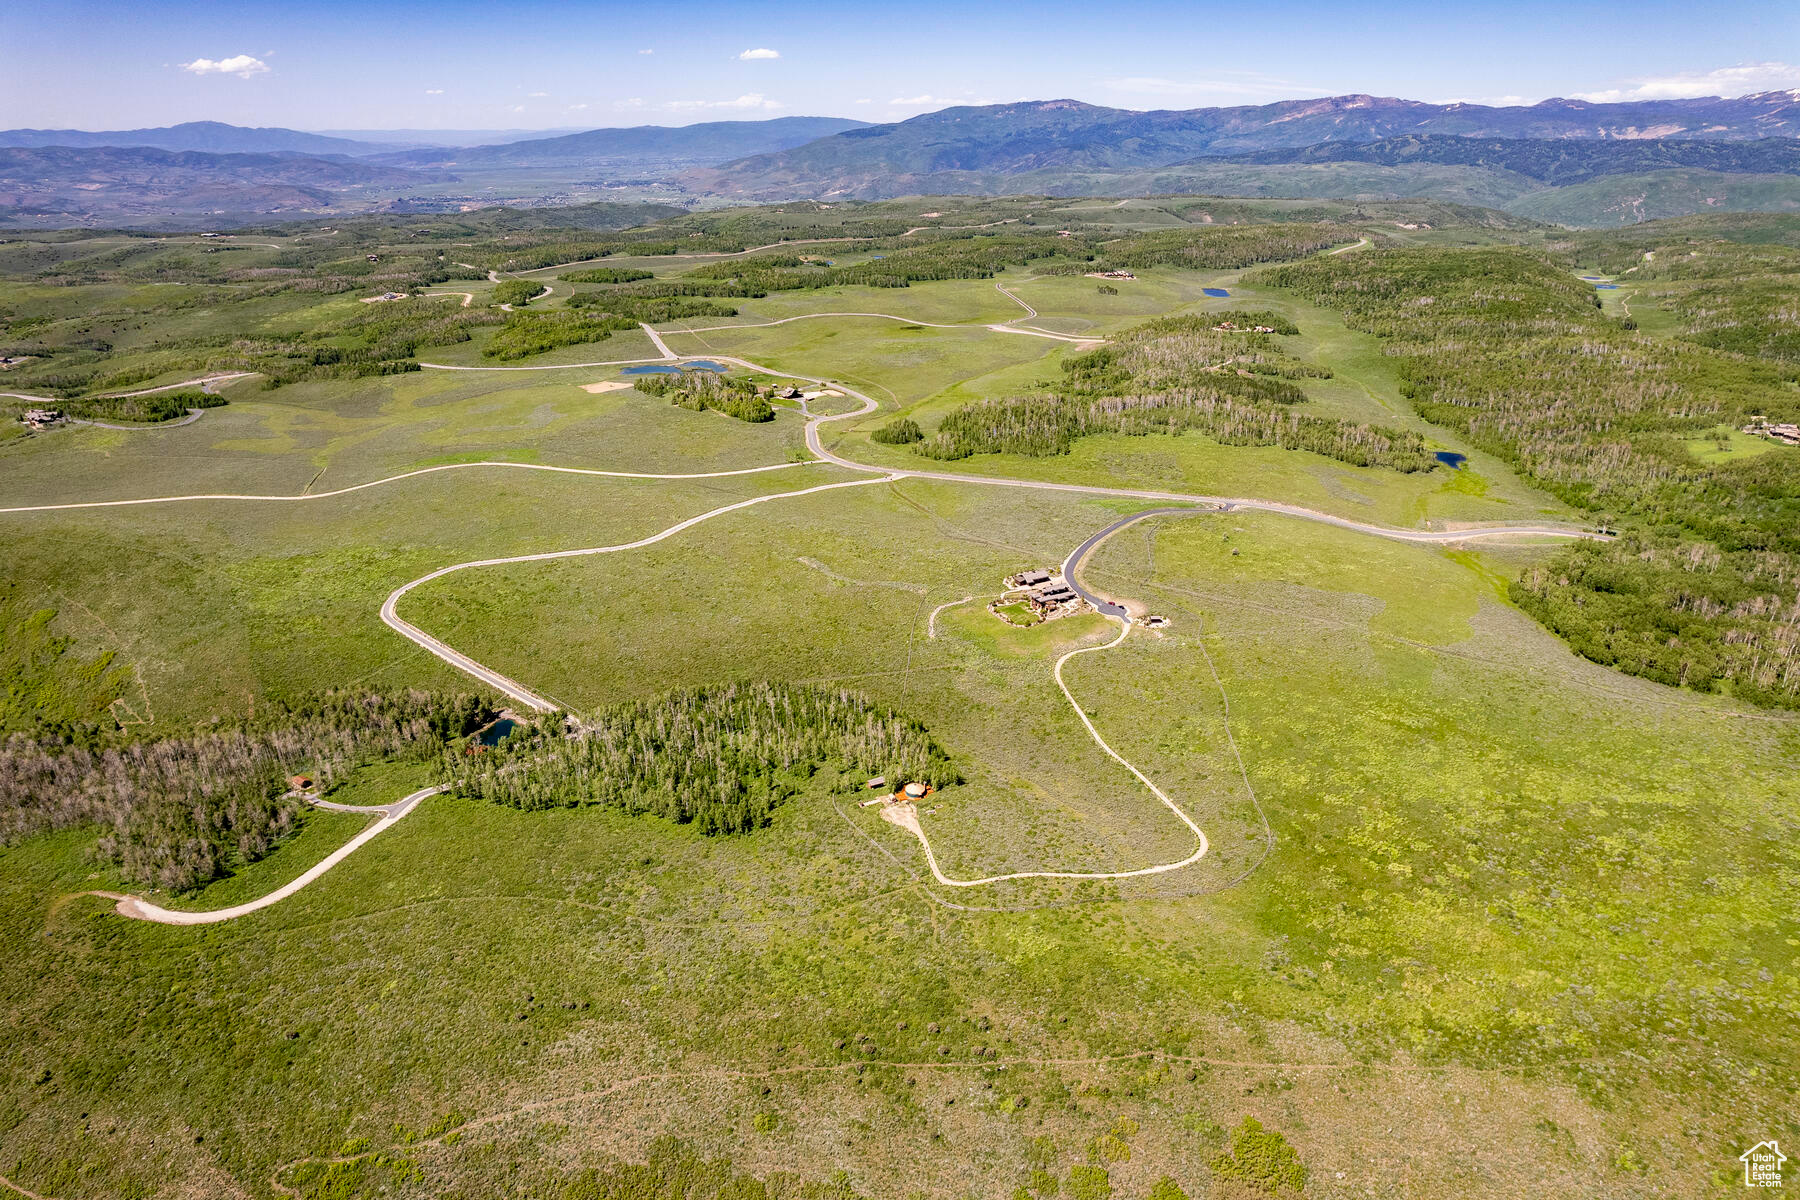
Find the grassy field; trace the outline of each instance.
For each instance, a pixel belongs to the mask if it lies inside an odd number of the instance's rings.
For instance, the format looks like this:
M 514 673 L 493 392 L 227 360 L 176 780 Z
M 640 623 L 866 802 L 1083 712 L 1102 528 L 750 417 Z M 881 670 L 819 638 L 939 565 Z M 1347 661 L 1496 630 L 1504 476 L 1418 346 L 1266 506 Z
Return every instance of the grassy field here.
M 1507 602 L 1507 583 L 1547 553 L 1542 545 L 1414 546 L 1261 513 L 1210 513 L 1148 520 L 1106 541 L 1084 569 L 1087 582 L 1171 619 L 1066 665 L 1067 686 L 1099 734 L 1196 817 L 1211 847 L 1191 869 L 1133 879 L 938 886 L 916 838 L 861 806 L 863 781 L 822 771 L 755 833 L 724 838 L 599 807 L 530 812 L 438 795 L 294 897 L 238 921 L 189 929 L 125 921 L 90 890 L 137 890 L 93 855 L 96 829 L 43 834 L 0 849 L 0 1177 L 43 1197 L 664 1197 L 675 1192 L 599 1186 L 625 1163 L 727 1160 L 743 1195 L 1144 1200 L 1165 1176 L 1195 1200 L 1268 1197 L 1222 1161 L 1249 1116 L 1294 1147 L 1310 1198 L 1735 1195 L 1739 1152 L 1765 1137 L 1796 1141 L 1800 722 L 1720 698 L 1667 689 L 1581 660 Z M 484 663 L 579 710 L 737 678 L 843 684 L 922 722 L 964 775 L 922 803 L 920 821 L 946 874 L 1129 870 L 1190 854 L 1193 835 L 1091 739 L 1050 673 L 1060 654 L 1111 640 L 1118 627 L 1091 614 L 1012 628 L 985 610 L 1011 573 L 1056 565 L 1088 535 L 1146 504 L 908 478 L 756 505 L 638 551 L 460 571 L 409 593 L 401 615 Z M 457 561 L 627 542 L 732 501 L 860 477 L 819 464 L 728 478 L 649 481 L 487 468 L 449 471 L 307 503 L 217 502 L 0 516 L 11 718 L 49 692 L 168 732 L 332 685 L 468 686 L 377 618 L 397 585 Z M 667 474 L 739 469 L 803 457 L 798 414 L 755 425 L 586 384 L 618 377 L 596 368 L 228 385 L 229 404 L 178 430 L 61 429 L 0 444 L 0 507 L 195 492 L 319 493 L 433 465 L 488 460 Z M 1112 331 L 1164 311 L 1275 307 L 1302 327 L 1282 348 L 1334 374 L 1302 382 L 1317 412 L 1420 431 L 1470 464 L 1409 475 L 1195 436 L 1087 437 L 1059 458 L 975 456 L 956 472 L 1281 499 L 1388 524 L 1573 518 L 1574 514 L 1410 410 L 1376 339 L 1235 273 L 1157 270 L 1107 296 L 1082 277 L 999 276 L 1055 329 Z M 958 403 L 1033 390 L 1070 350 L 1042 338 L 823 317 L 769 328 L 666 334 L 672 346 L 847 381 L 882 401 L 881 412 L 827 438 L 862 462 L 927 469 L 937 464 L 866 434 L 902 411 L 929 429 Z M 849 309 L 976 325 L 1024 316 L 988 279 L 770 295 L 722 325 Z M 315 812 L 272 855 L 167 905 L 224 908 L 288 882 L 365 826 L 361 815 Z M 430 781 L 429 767 L 364 763 L 330 799 L 380 805 Z M 598 361 L 649 339 L 628 333 L 531 361 Z M 1153 228 L 1180 218 L 1148 201 L 1113 214 Z M 475 363 L 480 339 L 423 356 Z
M 1171 629 L 1073 670 L 1070 683 L 1111 740 L 1199 814 L 1216 849 L 1191 876 L 1163 883 L 940 895 L 905 835 L 819 791 L 788 805 L 769 831 L 723 841 L 597 811 L 533 814 L 436 799 L 304 894 L 245 921 L 199 932 L 122 924 L 97 901 L 50 902 L 96 881 L 75 836 L 38 839 L 6 853 L 7 920 L 26 955 L 6 978 L 11 1031 L 46 1031 L 10 1069 L 9 1174 L 57 1195 L 237 1185 L 262 1194 L 274 1176 L 306 1195 L 537 1191 L 667 1132 L 758 1174 L 841 1165 L 863 1195 L 1001 1193 L 1044 1169 L 1065 1181 L 1123 1115 L 1132 1157 L 1097 1159 L 1124 1196 L 1173 1173 L 1196 1195 L 1232 1193 L 1205 1166 L 1244 1114 L 1285 1132 L 1311 1172 L 1308 1194 L 1359 1195 L 1394 1184 L 1382 1162 L 1407 1162 L 1411 1194 L 1703 1194 L 1744 1137 L 1785 1131 L 1795 930 L 1779 899 L 1793 874 L 1795 729 L 1584 665 L 1499 602 L 1493 581 L 1506 565 L 1255 516 L 1167 521 L 1110 541 L 1092 567 L 1094 582 L 1167 608 Z M 409 617 L 472 616 L 456 642 L 511 670 L 508 646 L 535 645 L 532 680 L 584 703 L 723 674 L 845 678 L 923 718 L 970 773 L 925 819 L 949 870 L 1140 860 L 1179 849 L 1166 813 L 1102 761 L 1051 698 L 1048 657 L 1095 629 L 1068 621 L 1008 633 L 975 605 L 951 611 L 924 640 L 915 594 L 857 583 L 922 582 L 951 599 L 1105 519 L 1080 501 L 1053 510 L 914 483 L 809 512 L 773 506 L 755 531 L 721 526 L 624 579 L 511 578 L 423 596 Z M 310 832 L 267 861 L 270 885 L 330 840 Z M 805 529 L 804 552 L 850 583 L 785 558 L 782 540 Z M 306 1155 L 355 1159 L 329 1176 L 283 1166 Z M 635 610 L 655 595 L 682 597 L 666 620 L 642 621 Z M 1451 1145 L 1466 1138 L 1490 1149 L 1474 1164 Z M 940 528 L 925 553 L 908 520 Z M 772 588 L 742 586 L 759 566 Z

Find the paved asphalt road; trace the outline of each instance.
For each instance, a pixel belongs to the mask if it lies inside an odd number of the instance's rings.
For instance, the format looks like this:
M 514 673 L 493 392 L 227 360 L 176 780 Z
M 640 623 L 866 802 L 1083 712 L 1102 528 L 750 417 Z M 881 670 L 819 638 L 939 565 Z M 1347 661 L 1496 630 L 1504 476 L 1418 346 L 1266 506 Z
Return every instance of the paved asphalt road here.
M 1147 510 L 1124 517 L 1091 536 L 1068 556 L 1061 569 L 1063 577 L 1074 591 L 1104 616 L 1118 618 L 1130 624 L 1130 617 L 1126 609 L 1099 596 L 1087 589 L 1078 579 L 1077 572 L 1085 559 L 1101 542 L 1120 529 L 1153 516 L 1177 514 L 1191 514 L 1209 510 L 1195 507 L 1166 507 Z

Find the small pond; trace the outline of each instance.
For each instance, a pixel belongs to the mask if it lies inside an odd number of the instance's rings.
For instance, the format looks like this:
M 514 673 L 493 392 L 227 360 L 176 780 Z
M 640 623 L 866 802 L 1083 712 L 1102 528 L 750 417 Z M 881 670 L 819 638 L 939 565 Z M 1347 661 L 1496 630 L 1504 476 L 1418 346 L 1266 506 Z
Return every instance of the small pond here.
M 1209 287 L 1203 289 L 1203 294 L 1209 297 L 1222 298 L 1228 298 L 1230 294 L 1228 290 L 1221 288 L 1215 288 Z
M 1597 290 L 1618 290 L 1618 285 L 1605 283 L 1597 283 L 1594 285 Z
M 723 373 L 728 369 L 724 366 L 709 360 L 696 360 L 678 365 L 654 364 L 629 367 L 622 370 L 620 374 L 628 376 L 641 376 L 657 374 L 679 375 L 685 370 L 702 370 Z
M 477 740 L 480 745 L 490 747 L 496 746 L 516 728 L 518 724 L 513 720 L 506 717 L 493 723 L 478 733 Z
M 1461 469 L 1467 461 L 1466 455 L 1460 453 L 1448 451 L 1437 451 L 1434 456 L 1438 462 L 1455 469 Z

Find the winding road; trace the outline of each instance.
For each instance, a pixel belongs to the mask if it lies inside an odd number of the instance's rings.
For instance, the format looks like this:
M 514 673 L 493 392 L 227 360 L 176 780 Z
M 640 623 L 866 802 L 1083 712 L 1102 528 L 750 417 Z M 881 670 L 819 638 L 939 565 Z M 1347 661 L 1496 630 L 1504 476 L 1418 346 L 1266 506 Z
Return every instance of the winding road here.
M 709 479 L 758 474 L 815 464 L 799 461 L 716 472 L 673 474 L 610 471 L 502 461 L 481 461 L 428 467 L 326 492 L 289 494 L 192 494 L 104 501 L 74 502 L 0 508 L 0 514 L 125 507 L 207 501 L 306 502 L 332 498 L 439 472 L 478 469 L 507 469 L 614 478 L 660 480 Z
M 879 312 L 824 312 L 803 314 L 762 322 L 676 329 L 667 331 L 671 334 L 682 333 L 697 334 L 779 326 L 799 321 L 827 318 L 863 318 L 896 321 L 912 326 L 948 330 L 971 330 L 1028 335 L 1086 346 L 1101 345 L 1107 340 L 1099 337 L 1071 335 L 1005 323 L 988 324 L 978 323 L 945 324 Z M 645 329 L 661 347 L 661 339 L 646 325 Z M 667 357 L 673 359 L 680 357 L 672 352 Z
M 1119 632 L 1113 640 L 1102 645 L 1079 647 L 1059 656 L 1052 671 L 1056 684 L 1092 739 L 1107 756 L 1125 768 L 1193 833 L 1197 843 L 1192 853 L 1180 859 L 1139 868 L 1116 871 L 1025 871 L 961 880 L 943 874 L 912 802 L 883 806 L 882 818 L 914 834 L 921 843 L 934 878 L 948 887 L 971 887 L 1022 879 L 1111 880 L 1148 876 L 1176 871 L 1197 863 L 1209 850 L 1209 841 L 1196 821 L 1140 769 L 1107 743 L 1069 688 L 1063 674 L 1065 664 L 1078 655 L 1108 651 L 1123 645 L 1134 625 L 1127 608 L 1093 595 L 1078 582 L 1078 572 L 1087 557 L 1111 535 L 1130 525 L 1158 515 L 1184 515 L 1204 510 L 1190 508 L 1154 509 L 1127 516 L 1088 538 L 1067 557 L 1061 570 L 1066 581 L 1103 616 L 1119 623 Z
M 444 566 L 396 587 L 384 600 L 379 613 L 384 623 L 423 650 L 527 707 L 540 712 L 557 711 L 562 705 L 468 656 L 398 615 L 399 602 L 416 588 L 454 573 L 484 567 L 551 561 L 624 552 L 653 545 L 715 518 L 763 504 L 838 490 L 912 479 L 1061 492 L 1087 496 L 1156 500 L 1221 511 L 1248 510 L 1267 511 L 1401 541 L 1443 543 L 1498 536 L 1602 537 L 1591 532 L 1544 525 L 1505 525 L 1453 530 L 1406 530 L 1360 522 L 1299 506 L 1250 498 L 1209 496 L 866 465 L 841 456 L 823 445 L 822 426 L 863 417 L 878 409 L 875 399 L 839 381 L 772 369 L 740 358 L 711 354 L 712 360 L 730 363 L 755 372 L 829 386 L 861 402 L 857 408 L 838 414 L 813 414 L 802 400 L 806 444 L 813 460 L 718 472 L 659 474 L 497 462 L 437 465 L 328 492 L 296 495 L 202 494 L 0 508 L 2 514 L 224 500 L 291 502 L 326 499 L 442 471 L 472 469 L 515 469 L 632 479 L 698 479 L 750 475 L 792 467 L 829 464 L 864 476 L 736 501 L 690 517 L 634 541 L 603 546 L 474 560 Z M 1076 580 L 1082 563 L 1111 533 L 1151 516 L 1199 508 L 1154 508 L 1125 517 L 1086 539 L 1063 563 L 1064 577 L 1105 617 L 1118 623 L 1119 634 L 1109 643 L 1079 647 L 1060 656 L 1052 671 L 1058 686 L 1095 743 L 1109 757 L 1126 769 L 1188 828 L 1197 840 L 1194 851 L 1182 859 L 1119 872 L 1025 871 L 961 881 L 943 874 L 913 805 L 902 804 L 885 807 L 882 817 L 912 832 L 921 842 L 934 877 L 945 886 L 968 887 L 1029 878 L 1099 880 L 1160 874 L 1190 866 L 1205 855 L 1209 845 L 1200 825 L 1153 781 L 1106 742 L 1070 690 L 1063 675 L 1066 663 L 1078 655 L 1116 649 L 1130 636 L 1134 625 L 1126 607 L 1092 593 Z M 180 925 L 212 924 L 256 912 L 299 891 L 410 812 L 422 799 L 443 789 L 420 789 L 388 807 L 373 809 L 381 818 L 293 882 L 247 904 L 206 912 L 169 911 L 132 896 L 117 897 L 117 910 L 127 917 Z M 549 370 L 683 360 L 648 323 L 642 328 L 665 357 L 604 364 L 469 368 L 420 364 L 433 369 L 496 370 Z
M 1079 569 L 1087 557 L 1103 542 L 1121 529 L 1150 517 L 1162 515 L 1187 515 L 1206 510 L 1198 508 L 1157 508 L 1139 512 L 1123 518 L 1088 538 L 1067 557 L 1061 568 L 1062 577 L 1079 596 L 1104 616 L 1130 622 L 1130 612 L 1123 606 L 1105 599 L 1086 588 L 1079 578 Z
M 93 399 L 122 399 L 154 394 L 198 385 L 204 392 L 213 393 L 213 384 L 249 377 L 257 372 L 226 372 L 208 375 L 189 380 L 134 391 L 99 394 Z M 133 432 L 153 430 L 164 430 L 191 424 L 200 419 L 206 410 L 202 408 L 187 408 L 184 418 L 152 423 L 122 423 L 88 419 L 69 418 L 67 424 Z M 18 393 L 0 392 L 0 397 L 58 406 L 66 402 L 56 398 Z
M 402 585 L 389 594 L 381 608 L 381 619 L 392 629 L 452 666 L 471 675 L 518 702 L 543 713 L 563 707 L 452 648 L 401 618 L 397 612 L 398 601 L 414 588 L 453 573 L 475 568 L 567 559 L 628 551 L 652 545 L 718 516 L 773 501 L 889 481 L 888 475 L 874 477 L 819 485 L 795 491 L 758 496 L 719 507 L 677 523 L 645 538 L 613 545 L 471 561 L 443 567 Z
M 120 915 L 163 924 L 187 926 L 213 924 L 234 919 L 273 905 L 314 882 L 359 848 L 408 815 L 421 800 L 445 790 L 441 785 L 418 790 L 387 806 L 350 806 L 314 800 L 317 807 L 343 812 L 368 814 L 380 817 L 323 860 L 292 881 L 257 899 L 231 907 L 214 910 L 190 911 L 164 909 L 135 896 L 118 897 L 116 908 Z

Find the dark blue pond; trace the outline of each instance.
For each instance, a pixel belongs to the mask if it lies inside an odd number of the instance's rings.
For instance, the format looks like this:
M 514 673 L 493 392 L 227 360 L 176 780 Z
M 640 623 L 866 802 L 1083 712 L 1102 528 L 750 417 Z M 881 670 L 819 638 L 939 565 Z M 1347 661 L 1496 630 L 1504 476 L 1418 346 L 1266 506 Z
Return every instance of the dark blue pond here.
M 885 255 L 871 255 L 872 260 L 880 260 L 885 258 Z
M 1229 293 L 1225 288 L 1203 288 L 1203 294 L 1210 297 L 1223 298 L 1229 298 Z
M 1597 290 L 1618 290 L 1618 285 L 1602 283 L 1597 283 L 1594 285 Z
M 684 369 L 712 371 L 723 373 L 728 369 L 724 366 L 709 360 L 697 360 L 681 364 L 680 366 L 660 364 L 633 366 L 623 369 L 620 374 L 631 376 L 639 376 L 657 374 L 680 375 Z
M 1434 453 L 1437 461 L 1454 469 L 1461 469 L 1467 461 L 1466 456 L 1460 453 L 1447 451 L 1439 451 Z
M 480 745 L 491 747 L 497 745 L 517 727 L 516 722 L 510 719 L 501 719 L 479 732 L 477 740 Z

